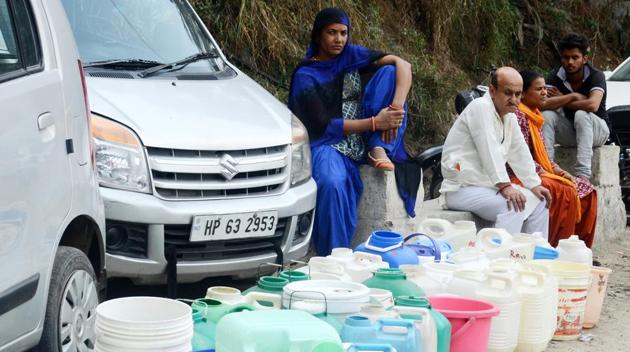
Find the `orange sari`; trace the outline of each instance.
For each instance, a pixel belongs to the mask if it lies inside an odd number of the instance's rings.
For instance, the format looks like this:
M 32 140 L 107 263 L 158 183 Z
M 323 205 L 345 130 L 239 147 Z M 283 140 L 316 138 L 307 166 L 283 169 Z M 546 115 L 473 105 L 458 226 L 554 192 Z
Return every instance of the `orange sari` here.
M 543 187 L 549 189 L 552 195 L 552 202 L 549 212 L 550 217 L 549 228 L 549 243 L 555 247 L 560 239 L 564 239 L 574 234 L 578 234 L 580 238 L 585 241 L 586 245 L 590 248 L 593 241 L 597 211 L 597 198 L 595 190 L 581 199 L 578 195 L 575 182 L 554 174 L 552 163 L 548 157 L 543 139 L 540 133 L 541 128 L 544 122 L 544 118 L 538 109 L 533 110 L 521 103 L 519 109 L 527 119 L 531 139 L 530 148 L 534 161 L 538 163 L 544 171 L 540 174 Z

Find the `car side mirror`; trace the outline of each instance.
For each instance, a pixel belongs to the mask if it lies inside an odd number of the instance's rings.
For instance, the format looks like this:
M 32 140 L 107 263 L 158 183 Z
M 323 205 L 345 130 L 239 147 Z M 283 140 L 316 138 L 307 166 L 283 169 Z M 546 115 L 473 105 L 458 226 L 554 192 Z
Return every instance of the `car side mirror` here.
M 604 75 L 605 75 L 605 79 L 608 80 L 612 74 L 614 72 L 610 71 L 606 70 L 608 71 L 603 71 Z

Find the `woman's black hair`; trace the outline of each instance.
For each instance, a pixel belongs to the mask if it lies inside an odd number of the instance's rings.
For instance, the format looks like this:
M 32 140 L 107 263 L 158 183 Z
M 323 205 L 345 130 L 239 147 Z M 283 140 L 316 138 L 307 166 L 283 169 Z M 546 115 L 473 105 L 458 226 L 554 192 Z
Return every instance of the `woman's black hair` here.
M 531 86 L 534 81 L 539 78 L 543 78 L 543 76 L 535 71 L 529 70 L 526 69 L 519 72 L 523 80 L 523 92 L 527 91 Z
M 335 23 L 345 24 L 348 28 L 348 33 L 350 30 L 350 24 L 348 15 L 342 10 L 338 8 L 325 8 L 320 11 L 316 16 L 314 22 L 311 33 L 311 44 L 312 56 L 316 56 L 318 53 L 318 44 L 321 32 L 327 25 Z
M 578 48 L 582 53 L 584 55 L 588 54 L 590 45 L 588 39 L 584 35 L 576 33 L 568 33 L 562 38 L 558 44 L 559 50 L 561 54 L 564 50 Z

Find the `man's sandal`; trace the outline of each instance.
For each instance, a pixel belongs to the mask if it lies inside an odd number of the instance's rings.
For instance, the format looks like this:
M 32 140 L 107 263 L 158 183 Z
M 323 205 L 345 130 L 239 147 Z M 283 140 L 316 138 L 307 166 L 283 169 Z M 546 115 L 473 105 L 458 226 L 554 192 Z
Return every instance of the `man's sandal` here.
M 373 157 L 369 151 L 367 154 L 368 162 L 371 166 L 377 169 L 385 171 L 394 171 L 395 167 L 393 163 L 388 159 L 378 159 Z

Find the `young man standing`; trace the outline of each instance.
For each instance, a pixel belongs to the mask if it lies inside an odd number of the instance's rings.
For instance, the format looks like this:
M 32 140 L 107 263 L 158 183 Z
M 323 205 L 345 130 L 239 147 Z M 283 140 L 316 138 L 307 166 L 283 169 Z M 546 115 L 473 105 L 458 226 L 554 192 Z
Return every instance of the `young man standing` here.
M 580 34 L 570 33 L 561 39 L 559 46 L 561 57 L 561 66 L 551 72 L 547 78 L 548 90 L 548 99 L 543 107 L 545 120 L 543 131 L 545 142 L 550 159 L 554 160 L 554 145 L 557 141 L 562 146 L 577 146 L 577 160 L 574 172 L 576 176 L 591 179 L 591 161 L 594 147 L 602 146 L 608 138 L 609 134 L 605 104 L 606 96 L 606 83 L 604 74 L 589 64 L 588 59 L 589 43 L 587 38 Z

